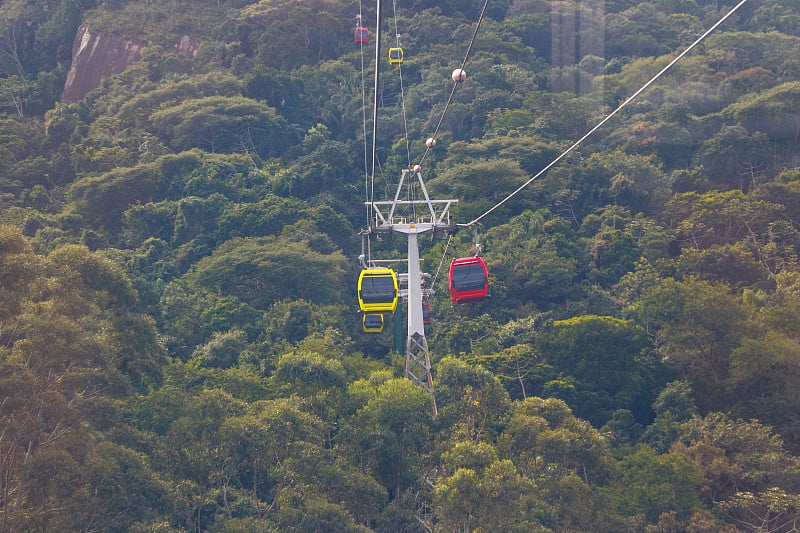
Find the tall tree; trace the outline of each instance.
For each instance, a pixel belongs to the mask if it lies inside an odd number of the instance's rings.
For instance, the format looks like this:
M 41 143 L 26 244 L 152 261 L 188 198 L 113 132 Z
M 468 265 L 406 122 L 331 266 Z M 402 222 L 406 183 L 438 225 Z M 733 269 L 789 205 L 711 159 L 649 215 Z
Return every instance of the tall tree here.
M 377 392 L 359 411 L 348 420 L 342 430 L 343 451 L 355 454 L 360 458 L 361 467 L 366 468 L 384 486 L 395 505 L 400 507 L 402 494 L 408 489 L 418 489 L 423 481 L 421 477 L 432 442 L 430 438 L 431 424 L 431 398 L 425 390 L 406 379 L 392 379 L 378 386 Z
M 652 387 L 658 386 L 657 364 L 652 358 L 650 341 L 644 329 L 633 322 L 621 320 L 613 317 L 587 315 L 554 322 L 551 330 L 543 333 L 537 345 L 557 372 L 574 378 L 575 395 L 572 407 L 577 416 L 588 420 L 599 427 L 609 420 L 613 412 L 618 409 L 630 409 L 641 422 L 648 422 L 650 417 L 649 411 L 653 398 Z
M 753 325 L 749 321 L 749 313 L 736 296 L 731 294 L 727 285 L 711 283 L 693 278 L 680 281 L 668 278 L 639 298 L 634 307 L 636 319 L 652 334 L 661 360 L 679 370 L 690 382 L 701 413 L 728 404 L 723 385 L 729 374 L 731 352 L 747 334 L 748 330 Z

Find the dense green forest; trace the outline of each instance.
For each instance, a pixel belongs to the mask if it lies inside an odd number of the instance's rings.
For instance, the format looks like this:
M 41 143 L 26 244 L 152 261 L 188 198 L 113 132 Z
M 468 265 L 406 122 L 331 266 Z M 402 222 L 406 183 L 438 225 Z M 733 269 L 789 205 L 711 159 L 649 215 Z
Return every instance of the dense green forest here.
M 356 296 L 371 128 L 376 6 L 348 0 L 4 0 L 0 8 L 0 532 L 648 532 L 791 532 L 800 526 L 800 8 L 799 0 L 751 0 L 614 118 L 533 183 L 482 220 L 480 237 L 490 274 L 491 299 L 455 306 L 446 295 L 446 272 L 434 276 L 433 322 L 427 329 L 438 414 L 434 417 L 428 392 L 404 377 L 404 355 L 394 351 L 392 322 L 382 334 L 363 334 Z M 484 4 L 481 0 L 395 0 L 384 4 L 383 50 L 399 36 L 406 55 L 402 66 L 381 64 L 375 184 L 378 199 L 392 195 L 403 168 L 417 161 L 441 117 L 441 128 L 422 170 L 432 196 L 459 199 L 451 213 L 460 224 L 481 215 L 548 165 L 731 9 L 734 0 L 489 1 L 466 66 L 467 76 L 443 111 Z M 61 99 L 80 25 L 145 43 L 141 59 L 73 104 Z M 449 240 L 421 239 L 422 267 L 430 273 L 474 247 L 473 231 L 462 229 Z M 371 244 L 383 258 L 404 255 L 404 239 Z M 173 46 L 185 35 L 202 43 L 194 59 L 177 53 Z M 372 37 L 362 50 L 352 37 L 359 10 Z

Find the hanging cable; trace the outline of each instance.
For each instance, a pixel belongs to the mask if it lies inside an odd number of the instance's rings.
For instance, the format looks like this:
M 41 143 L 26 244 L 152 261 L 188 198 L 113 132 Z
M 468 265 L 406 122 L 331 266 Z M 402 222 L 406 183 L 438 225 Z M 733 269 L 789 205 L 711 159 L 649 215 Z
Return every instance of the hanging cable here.
M 475 249 L 474 257 L 480 257 L 482 253 L 483 247 L 480 242 L 479 233 L 478 229 L 479 225 L 477 222 L 474 226 Z
M 370 180 L 370 189 L 368 201 L 370 204 L 368 208 L 370 223 L 374 208 L 374 191 L 377 156 L 377 123 L 379 84 L 380 62 L 380 31 L 382 20 L 382 10 L 381 8 L 382 2 L 378 0 L 376 11 L 376 31 L 374 85 L 373 103 L 372 132 L 372 164 Z
M 402 72 L 402 62 L 398 63 L 398 67 L 400 86 L 400 97 L 401 109 L 404 127 L 404 131 L 407 157 L 407 163 L 410 168 L 411 164 L 410 145 L 408 131 L 408 125 L 407 121 Z M 396 5 L 396 0 L 393 0 L 393 11 L 395 31 L 395 45 L 397 48 L 401 48 Z
M 406 148 L 408 165 L 411 166 L 411 160 L 410 145 L 408 131 L 408 126 L 404 94 L 404 89 L 402 73 L 402 65 L 398 65 L 399 78 L 400 82 L 401 104 L 402 118 L 403 116 L 404 131 Z M 398 47 L 399 45 L 399 36 L 398 38 Z
M 469 43 L 463 60 L 460 68 L 462 72 L 465 72 L 465 67 L 472 50 L 478 32 L 486 11 L 489 0 L 485 0 L 484 4 L 482 8 L 472 36 Z M 446 113 L 452 101 L 456 89 L 460 82 L 455 80 L 454 81 L 450 93 L 431 138 L 436 139 L 439 130 L 443 122 Z M 429 154 L 431 147 L 426 145 L 426 149 L 418 164 L 421 165 Z
M 446 240 L 445 248 L 436 271 L 433 278 L 431 286 L 434 287 L 436 286 L 436 282 L 438 278 L 439 273 L 444 262 L 446 258 L 448 248 L 452 239 L 452 232 L 448 237 L 447 242 Z
M 698 44 L 703 40 L 742 6 L 748 1 L 742 0 L 727 13 L 660 71 L 629 97 L 614 110 L 579 139 L 536 174 L 506 197 L 482 214 L 470 222 L 465 224 L 457 224 L 460 226 L 471 226 L 479 221 L 501 206 L 510 199 L 529 185 L 552 167 L 567 155 L 637 97 L 666 72 Z
M 359 39 L 360 51 L 361 69 L 360 73 L 361 77 L 362 119 L 362 131 L 364 151 L 365 198 L 365 201 L 370 202 L 369 191 L 369 176 L 367 134 L 366 99 L 365 76 L 364 44 L 363 40 Z M 362 3 L 359 1 L 359 11 L 357 17 L 357 29 L 361 27 L 362 21 Z M 365 208 L 366 222 L 368 228 L 371 220 L 371 215 L 369 208 Z

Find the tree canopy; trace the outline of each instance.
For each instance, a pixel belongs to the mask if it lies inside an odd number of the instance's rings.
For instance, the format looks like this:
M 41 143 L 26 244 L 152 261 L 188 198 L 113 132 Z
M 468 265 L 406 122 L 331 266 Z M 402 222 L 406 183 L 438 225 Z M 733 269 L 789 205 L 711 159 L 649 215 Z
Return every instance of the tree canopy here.
M 732 2 L 615 0 L 595 5 L 527 0 L 461 0 L 405 0 L 383 5 L 383 28 L 375 29 L 376 6 L 341 0 L 176 0 L 168 2 L 6 0 L 0 9 L 0 531 L 150 532 L 329 531 L 365 532 L 791 532 L 800 518 L 800 167 L 800 5 L 795 1 L 764 0 L 741 9 L 578 146 L 566 151 L 734 6 Z M 404 377 L 404 298 L 379 333 L 364 333 L 356 293 L 360 257 L 390 262 L 405 289 L 406 237 L 370 235 L 371 202 L 394 199 L 401 172 L 419 163 L 426 185 L 402 188 L 398 200 L 457 198 L 448 211 L 458 231 L 418 239 L 430 321 L 425 326 L 434 396 Z M 138 49 L 137 59 L 76 102 L 61 101 L 70 68 L 78 28 Z M 489 298 L 456 306 L 447 296 L 447 263 L 480 252 L 489 269 Z M 390 45 L 404 48 L 404 63 L 390 66 L 385 55 Z M 367 43 L 353 42 L 356 23 L 370 30 Z M 454 84 L 451 72 L 464 66 L 467 78 Z M 414 209 L 397 217 L 429 217 Z

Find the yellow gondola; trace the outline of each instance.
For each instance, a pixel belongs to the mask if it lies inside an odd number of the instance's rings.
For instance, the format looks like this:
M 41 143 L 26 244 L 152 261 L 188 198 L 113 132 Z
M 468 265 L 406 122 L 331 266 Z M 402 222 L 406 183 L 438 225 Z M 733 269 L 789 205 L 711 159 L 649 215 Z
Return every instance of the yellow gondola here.
M 379 333 L 383 331 L 384 323 L 384 316 L 380 313 L 365 313 L 362 317 L 362 323 L 363 331 L 367 333 Z
M 404 53 L 403 55 L 403 49 L 399 47 L 394 47 L 389 49 L 388 54 L 389 64 L 398 64 L 403 62 Z
M 361 271 L 358 282 L 358 296 L 360 309 L 364 312 L 376 312 L 395 311 L 397 304 L 399 291 L 397 277 L 393 270 L 386 268 L 369 268 Z

